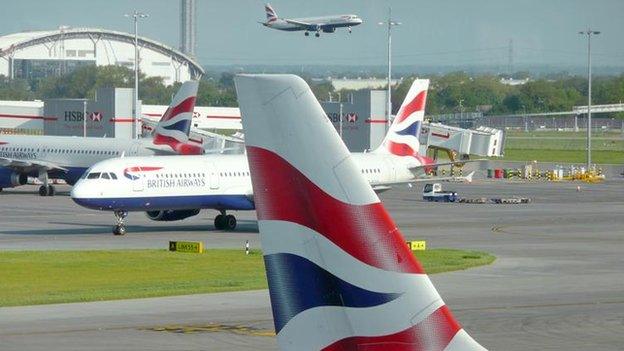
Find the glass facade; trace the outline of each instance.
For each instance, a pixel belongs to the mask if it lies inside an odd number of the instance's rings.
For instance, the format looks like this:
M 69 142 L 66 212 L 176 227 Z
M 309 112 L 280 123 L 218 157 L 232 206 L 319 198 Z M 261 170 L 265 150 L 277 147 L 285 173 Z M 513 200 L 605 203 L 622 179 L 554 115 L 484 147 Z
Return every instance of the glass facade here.
M 71 72 L 80 67 L 96 64 L 95 60 L 66 60 L 44 59 L 13 59 L 13 69 L 14 77 L 29 80 L 29 81 L 38 80 L 50 76 L 57 76 Z

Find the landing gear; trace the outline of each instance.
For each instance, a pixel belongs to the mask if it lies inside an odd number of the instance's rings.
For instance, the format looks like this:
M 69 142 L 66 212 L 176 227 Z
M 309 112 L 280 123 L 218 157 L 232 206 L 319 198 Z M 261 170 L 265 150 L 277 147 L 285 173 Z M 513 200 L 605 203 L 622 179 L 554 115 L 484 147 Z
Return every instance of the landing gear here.
M 352 33 L 352 29 L 349 25 L 348 30 L 349 31 L 347 32 Z
M 221 214 L 217 215 L 214 220 L 214 225 L 216 229 L 221 230 L 226 230 L 231 231 L 235 229 L 237 224 L 237 221 L 234 215 L 227 215 L 225 211 L 221 211 Z
M 54 196 L 55 192 L 55 188 L 49 182 L 49 180 L 47 170 L 43 169 L 42 168 L 39 172 L 38 178 L 43 184 L 39 189 L 39 195 L 42 196 Z
M 305 32 L 304 33 L 305 36 L 309 36 L 309 32 L 307 31 Z
M 113 231 L 112 231 L 114 235 L 125 235 L 127 231 L 125 225 L 125 218 L 127 217 L 128 213 L 127 211 L 114 211 L 114 215 L 116 219 L 117 223 L 113 228 Z
M 315 32 L 315 37 L 318 37 L 316 38 L 320 37 L 320 33 L 318 31 L 316 34 Z
M 39 189 L 39 195 L 42 196 L 54 196 L 55 192 L 55 187 L 51 185 L 41 185 Z

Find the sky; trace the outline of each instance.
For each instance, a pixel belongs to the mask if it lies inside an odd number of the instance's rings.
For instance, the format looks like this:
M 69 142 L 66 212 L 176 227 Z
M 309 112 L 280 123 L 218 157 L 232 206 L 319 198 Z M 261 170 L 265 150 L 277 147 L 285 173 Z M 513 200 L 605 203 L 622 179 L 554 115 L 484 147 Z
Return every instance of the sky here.
M 332 34 L 322 34 L 321 38 L 305 37 L 302 32 L 284 32 L 268 29 L 256 22 L 266 20 L 262 0 L 197 0 L 197 60 L 204 65 L 241 65 L 264 64 L 289 65 L 386 65 L 387 31 L 377 23 L 386 20 L 391 5 L 394 20 L 403 24 L 393 29 L 393 63 L 397 65 L 450 66 L 477 65 L 508 65 L 510 40 L 512 40 L 514 66 L 529 65 L 578 66 L 587 65 L 587 38 L 577 33 L 590 27 L 603 33 L 592 39 L 592 59 L 595 66 L 624 66 L 624 0 L 469 0 L 316 0 L 312 1 L 274 0 L 272 4 L 279 17 L 289 18 L 338 14 L 357 14 L 365 21 L 350 34 L 344 29 Z M 21 0 L 3 3 L 4 18 L 0 23 L 0 35 L 27 30 L 48 30 L 64 25 L 75 27 L 94 27 L 132 32 L 132 21 L 122 15 L 137 9 L 151 16 L 140 23 L 139 34 L 179 48 L 179 0 L 115 0 L 99 1 L 77 0 Z

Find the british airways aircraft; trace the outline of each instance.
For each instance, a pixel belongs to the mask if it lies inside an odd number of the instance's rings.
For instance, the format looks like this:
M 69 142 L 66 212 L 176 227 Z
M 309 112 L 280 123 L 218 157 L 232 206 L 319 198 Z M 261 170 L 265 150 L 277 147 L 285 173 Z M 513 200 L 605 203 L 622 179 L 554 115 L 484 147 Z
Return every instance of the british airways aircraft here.
M 406 244 L 403 235 L 361 173 L 354 155 L 350 154 L 307 85 L 301 78 L 290 75 L 249 75 L 235 78 L 244 131 L 262 247 L 277 341 L 281 350 L 326 350 L 485 351 L 459 324 Z M 276 133 L 275 130 L 288 130 L 288 133 Z
M 229 210 L 254 210 L 254 200 L 246 155 L 204 155 L 200 156 L 168 157 L 127 157 L 105 160 L 91 167 L 74 187 L 71 194 L 72 198 L 77 204 L 92 209 L 113 211 L 117 221 L 112 233 L 119 235 L 126 233 L 125 219 L 129 211 L 145 211 L 149 219 L 157 221 L 170 221 L 181 220 L 198 214 L 201 209 L 215 209 L 220 211 L 213 221 L 217 229 L 233 230 L 236 226 L 236 217 L 225 212 Z M 444 165 L 418 153 L 419 145 L 418 136 L 424 116 L 428 80 L 415 80 L 410 89 L 385 139 L 379 148 L 369 153 L 353 153 L 352 157 L 360 172 L 376 192 L 388 190 L 392 185 L 420 181 L 431 181 L 431 178 L 421 178 L 428 167 Z M 440 177 L 432 180 L 469 180 L 469 177 Z
M 286 18 L 279 18 L 271 5 L 267 3 L 265 9 L 267 19 L 266 22 L 260 22 L 263 26 L 270 28 L 285 31 L 304 31 L 305 36 L 309 36 L 309 32 L 315 32 L 315 37 L 320 37 L 320 32 L 333 33 L 338 28 L 347 27 L 350 34 L 353 26 L 362 24 L 362 19 L 357 16 L 352 14 L 344 15 L 335 15 L 319 17 L 299 18 L 290 19 Z
M 4 135 L 0 136 L 0 190 L 26 184 L 28 177 L 38 177 L 43 183 L 38 192 L 42 196 L 52 196 L 56 190 L 49 183 L 49 178 L 63 179 L 70 185 L 74 185 L 88 168 L 99 161 L 123 155 L 134 155 L 199 154 L 203 153 L 203 145 L 188 139 L 198 86 L 197 81 L 188 81 L 183 84 L 173 99 L 170 106 L 163 115 L 154 133 L 153 139 L 129 139 L 85 137 L 47 136 L 14 136 Z

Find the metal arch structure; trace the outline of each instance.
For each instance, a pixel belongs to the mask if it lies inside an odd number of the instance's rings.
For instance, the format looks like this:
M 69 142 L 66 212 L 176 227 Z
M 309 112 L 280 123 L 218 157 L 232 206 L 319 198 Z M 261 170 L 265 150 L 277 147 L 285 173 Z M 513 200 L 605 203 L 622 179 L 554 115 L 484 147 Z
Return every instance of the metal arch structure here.
M 79 39 L 102 40 L 112 40 L 129 44 L 134 46 L 134 37 L 132 34 L 110 30 L 83 28 L 70 29 L 47 32 L 39 36 L 28 39 L 12 44 L 9 48 L 5 49 L 0 48 L 0 57 L 10 56 L 16 51 L 28 47 L 45 44 L 54 43 L 60 40 Z M 170 57 L 175 61 L 184 65 L 188 65 L 192 79 L 200 79 L 205 73 L 204 69 L 192 58 L 173 48 L 153 40 L 143 37 L 138 37 L 138 43 L 140 48 L 146 48 Z

